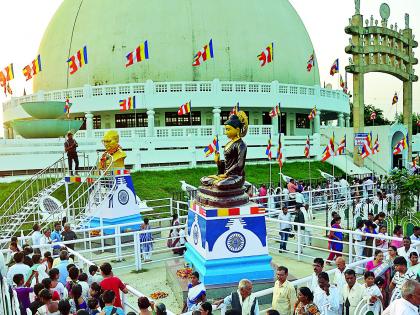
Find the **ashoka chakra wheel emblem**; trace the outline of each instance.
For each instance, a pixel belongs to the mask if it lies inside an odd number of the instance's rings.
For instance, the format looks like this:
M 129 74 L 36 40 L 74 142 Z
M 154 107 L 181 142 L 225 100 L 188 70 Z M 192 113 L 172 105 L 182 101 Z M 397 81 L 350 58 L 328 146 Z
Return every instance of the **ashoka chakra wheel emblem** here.
M 128 203 L 129 199 L 129 196 L 126 190 L 121 190 L 118 194 L 118 199 L 120 203 L 120 204 L 124 205 Z
M 246 244 L 246 240 L 244 235 L 238 232 L 233 232 L 227 236 L 226 241 L 226 246 L 229 251 L 235 253 L 237 253 L 243 250 Z

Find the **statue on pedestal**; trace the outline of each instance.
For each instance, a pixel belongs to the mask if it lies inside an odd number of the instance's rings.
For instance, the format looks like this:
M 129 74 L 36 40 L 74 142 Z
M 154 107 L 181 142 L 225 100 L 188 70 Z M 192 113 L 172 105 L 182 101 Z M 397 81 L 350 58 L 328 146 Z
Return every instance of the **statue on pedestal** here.
M 122 149 L 119 143 L 119 133 L 115 130 L 109 130 L 104 134 L 102 142 L 104 143 L 105 151 L 102 156 L 99 163 L 98 168 L 101 170 L 106 170 L 111 163 L 111 169 L 125 168 L 124 161 L 127 155 Z
M 246 135 L 248 127 L 248 119 L 245 112 L 241 111 L 236 114 L 230 116 L 228 120 L 225 124 L 225 133 L 230 140 L 224 148 L 225 161 L 220 160 L 220 154 L 216 152 L 215 157 L 215 161 L 218 167 L 218 174 L 208 176 L 201 178 L 201 185 L 198 190 L 197 201 L 203 205 L 207 205 L 221 207 L 232 207 L 246 204 L 249 200 L 243 185 L 245 181 L 245 164 L 247 147 L 242 138 Z

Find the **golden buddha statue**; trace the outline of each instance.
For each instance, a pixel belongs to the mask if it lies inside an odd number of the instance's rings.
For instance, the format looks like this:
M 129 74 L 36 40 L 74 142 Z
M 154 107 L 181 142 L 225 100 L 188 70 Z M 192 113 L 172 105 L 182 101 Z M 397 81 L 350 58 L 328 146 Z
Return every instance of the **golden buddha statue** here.
M 102 170 L 107 169 L 111 162 L 112 163 L 110 169 L 116 169 L 125 167 L 124 161 L 127 155 L 122 149 L 119 143 L 119 133 L 115 130 L 108 130 L 104 135 L 102 141 L 105 147 L 105 151 L 102 156 L 99 162 L 98 168 Z
M 218 167 L 218 174 L 208 176 L 201 178 L 201 184 L 197 198 L 199 202 L 206 205 L 221 206 L 237 206 L 248 202 L 248 197 L 245 193 L 245 187 L 243 187 L 245 180 L 245 164 L 247 149 L 245 142 L 241 139 L 246 135 L 248 128 L 248 118 L 244 112 L 240 111 L 235 115 L 231 115 L 225 123 L 225 135 L 229 138 L 229 142 L 225 145 L 224 150 L 225 161 L 220 160 L 220 154 L 216 153 L 214 159 Z

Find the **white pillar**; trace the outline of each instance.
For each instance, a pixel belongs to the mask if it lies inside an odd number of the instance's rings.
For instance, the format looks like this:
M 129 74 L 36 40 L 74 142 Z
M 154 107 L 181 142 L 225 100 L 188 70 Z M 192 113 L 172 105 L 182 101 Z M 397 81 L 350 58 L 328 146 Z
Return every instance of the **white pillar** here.
M 221 121 L 220 113 L 221 115 L 221 109 L 218 107 L 216 107 L 212 110 L 213 114 L 213 125 L 215 134 L 219 135 L 220 137 L 221 124 L 220 119 Z
M 321 112 L 320 110 L 317 110 L 316 117 L 315 115 L 314 122 L 314 133 L 318 133 L 320 132 L 321 118 L 320 120 Z
M 87 112 L 85 115 L 86 121 L 86 136 L 87 138 L 91 138 L 93 135 L 93 114 L 91 112 Z
M 9 139 L 9 130 L 8 126 L 4 124 L 3 126 L 4 130 L 4 139 Z
M 343 113 L 339 113 L 338 116 L 338 127 L 344 127 L 344 115 Z
M 154 135 L 154 116 L 155 112 L 152 108 L 147 110 L 148 121 L 147 134 L 148 137 L 153 137 Z
M 345 115 L 345 127 L 350 127 L 350 115 Z

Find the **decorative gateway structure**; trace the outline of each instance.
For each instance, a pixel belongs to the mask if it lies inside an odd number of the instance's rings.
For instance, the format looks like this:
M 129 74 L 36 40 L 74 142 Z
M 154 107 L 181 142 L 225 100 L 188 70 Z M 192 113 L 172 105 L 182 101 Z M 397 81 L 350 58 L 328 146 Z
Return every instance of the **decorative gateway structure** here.
M 0 143 L 0 171 L 40 169 L 53 162 L 62 151 L 62 143 L 57 138 L 71 121 L 82 121 L 80 129 L 75 135 L 79 144 L 79 149 L 92 156 L 90 160 L 96 160 L 96 152 L 103 150 L 100 141 L 107 129 L 115 129 L 119 132 L 122 146 L 127 153 L 126 164 L 127 168 L 179 165 L 193 166 L 209 162 L 203 153 L 204 144 L 221 132 L 221 126 L 226 121 L 233 106 L 238 104 L 249 118 L 248 140 L 250 145 L 248 155 L 249 160 L 264 159 L 264 144 L 269 134 L 276 136 L 281 122 L 286 157 L 303 157 L 306 136 L 318 135 L 321 120 L 338 120 L 339 126 L 349 125 L 349 107 L 348 96 L 342 92 L 320 87 L 318 64 L 310 38 L 299 16 L 288 1 L 267 0 L 263 6 L 256 0 L 239 1 L 135 0 L 121 2 L 117 6 L 113 0 L 96 1 L 64 0 L 47 27 L 38 51 L 42 69 L 32 78 L 34 94 L 10 99 L 3 104 L 4 132 L 6 141 Z M 48 123 L 36 121 L 37 111 L 61 111 L 61 117 L 52 117 Z M 178 115 L 178 109 L 189 102 L 190 111 L 184 115 Z M 279 104 L 281 114 L 270 117 L 270 111 Z M 307 116 L 316 105 L 317 114 L 312 121 Z M 19 65 L 15 64 L 15 81 L 20 77 Z M 315 154 L 319 136 L 311 140 Z M 38 159 L 27 159 L 35 153 Z M 24 109 L 31 106 L 31 113 Z

